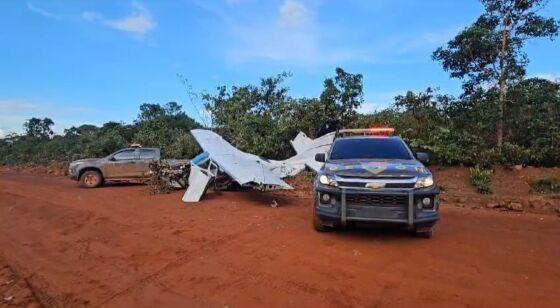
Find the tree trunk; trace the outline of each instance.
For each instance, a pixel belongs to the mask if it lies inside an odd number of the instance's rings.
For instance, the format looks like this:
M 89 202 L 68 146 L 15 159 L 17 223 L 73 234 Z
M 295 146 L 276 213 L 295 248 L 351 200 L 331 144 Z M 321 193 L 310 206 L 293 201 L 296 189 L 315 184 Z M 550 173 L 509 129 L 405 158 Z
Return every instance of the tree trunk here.
M 505 98 L 507 75 L 507 71 L 505 61 L 505 54 L 507 51 L 507 44 L 508 32 L 509 18 L 506 18 L 503 23 L 501 46 L 499 58 L 500 73 L 499 78 L 499 86 L 498 109 L 498 119 L 496 127 L 496 147 L 500 153 L 502 148 L 503 142 L 504 120 L 504 112 Z

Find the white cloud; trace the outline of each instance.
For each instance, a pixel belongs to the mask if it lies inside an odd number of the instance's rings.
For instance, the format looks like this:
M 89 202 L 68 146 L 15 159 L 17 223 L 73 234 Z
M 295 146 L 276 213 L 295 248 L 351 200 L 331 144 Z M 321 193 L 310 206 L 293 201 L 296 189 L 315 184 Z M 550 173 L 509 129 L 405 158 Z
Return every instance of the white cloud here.
M 250 21 L 245 23 L 230 19 L 226 19 L 232 40 L 232 44 L 226 48 L 229 58 L 235 63 L 242 63 L 250 61 L 260 60 L 284 63 L 310 65 L 326 62 L 333 63 L 341 61 L 350 54 L 335 48 L 321 48 L 319 27 L 314 19 L 314 13 L 312 9 L 306 6 L 302 2 L 294 0 L 286 0 L 279 6 L 275 19 L 257 17 Z
M 304 5 L 300 2 L 296 0 L 286 0 L 281 6 L 278 21 L 280 27 L 290 28 L 299 27 L 303 26 L 310 21 L 311 17 L 311 13 L 309 9 Z
M 104 25 L 115 29 L 133 34 L 138 37 L 141 38 L 156 27 L 157 23 L 153 20 L 151 12 L 144 7 L 140 3 L 134 2 L 132 4 L 133 10 L 129 15 L 121 18 L 111 19 L 106 18 L 98 12 L 86 11 L 82 13 L 82 18 L 87 21 L 92 22 L 99 22 Z
M 48 11 L 42 8 L 38 7 L 34 5 L 30 2 L 26 2 L 26 5 L 29 10 L 35 13 L 47 18 L 58 19 L 59 17 L 59 16 Z
M 0 129 L 0 139 L 5 137 L 7 133 L 2 129 Z
M 204 5 L 203 8 L 217 15 L 223 20 L 231 38 L 229 45 L 224 48 L 230 61 L 235 64 L 264 61 L 285 65 L 305 66 L 310 67 L 324 65 L 344 65 L 348 63 L 411 63 L 431 61 L 429 57 L 431 51 L 448 41 L 458 31 L 459 27 L 452 27 L 434 30 L 430 29 L 418 30 L 380 37 L 366 33 L 351 33 L 352 40 L 348 41 L 347 31 L 352 30 L 320 23 L 317 17 L 318 13 L 317 8 L 323 3 L 319 1 L 285 0 L 277 8 L 276 14 L 272 16 L 265 14 L 251 14 L 249 19 L 236 19 L 234 14 L 230 14 L 216 6 L 210 6 Z

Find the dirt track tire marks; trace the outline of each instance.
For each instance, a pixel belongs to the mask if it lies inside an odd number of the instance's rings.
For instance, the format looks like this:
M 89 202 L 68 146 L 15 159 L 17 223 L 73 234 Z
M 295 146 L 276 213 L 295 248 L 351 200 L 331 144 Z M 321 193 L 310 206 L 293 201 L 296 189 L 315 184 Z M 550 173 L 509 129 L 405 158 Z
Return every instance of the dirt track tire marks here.
M 116 299 L 132 291 L 140 289 L 146 285 L 155 281 L 162 275 L 176 268 L 184 265 L 201 256 L 210 254 L 216 251 L 222 245 L 226 242 L 229 242 L 237 238 L 241 234 L 248 231 L 246 229 L 245 231 L 239 232 L 235 234 L 231 234 L 225 237 L 207 242 L 198 249 L 196 253 L 188 252 L 183 253 L 176 259 L 166 264 L 161 268 L 140 279 L 129 286 L 111 295 L 96 306 L 103 306 Z
M 20 306 L 23 307 L 44 307 L 33 287 L 26 278 L 25 278 L 11 266 L 0 255 L 0 307 Z
M 408 306 L 470 306 L 491 307 L 526 306 L 557 307 L 560 302 L 557 287 L 560 283 L 560 268 L 556 265 L 560 255 L 560 221 L 557 217 L 442 207 L 444 217 L 435 238 L 429 241 L 421 241 L 397 232 L 371 232 L 359 229 L 323 234 L 315 233 L 309 226 L 311 198 L 283 196 L 280 207 L 272 209 L 267 206 L 271 195 L 246 192 L 222 192 L 220 196 L 209 194 L 200 206 L 186 206 L 180 202 L 181 193 L 149 197 L 143 186 L 122 186 L 85 190 L 65 178 L 8 174 L 0 172 L 0 248 L 20 275 L 27 278 L 37 297 L 48 306 L 160 306 L 179 307 L 234 306 L 238 307 L 271 306 Z

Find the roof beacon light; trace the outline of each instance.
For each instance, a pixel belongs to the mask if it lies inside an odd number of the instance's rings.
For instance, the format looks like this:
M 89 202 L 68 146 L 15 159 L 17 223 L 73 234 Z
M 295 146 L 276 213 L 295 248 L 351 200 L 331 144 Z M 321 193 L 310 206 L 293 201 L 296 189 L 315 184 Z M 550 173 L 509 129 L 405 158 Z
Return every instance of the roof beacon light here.
M 374 135 L 388 136 L 392 136 L 396 130 L 393 128 L 385 127 L 387 128 L 369 128 L 369 131 Z
M 337 136 L 338 137 L 361 135 L 365 136 L 369 135 L 374 136 L 392 136 L 396 130 L 393 128 L 385 127 L 387 128 L 377 128 L 355 129 L 342 129 L 338 131 Z

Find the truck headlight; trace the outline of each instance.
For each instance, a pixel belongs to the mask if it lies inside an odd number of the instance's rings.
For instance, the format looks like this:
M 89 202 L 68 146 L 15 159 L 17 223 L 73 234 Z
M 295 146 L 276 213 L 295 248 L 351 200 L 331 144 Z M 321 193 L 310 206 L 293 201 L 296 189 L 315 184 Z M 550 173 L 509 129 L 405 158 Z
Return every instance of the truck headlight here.
M 434 185 L 433 177 L 432 176 L 428 176 L 426 177 L 422 177 L 418 179 L 415 185 L 415 188 L 419 188 L 430 187 Z
M 337 182 L 331 177 L 324 174 L 323 174 L 319 176 L 319 182 L 324 185 L 337 186 L 338 186 Z

